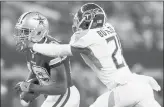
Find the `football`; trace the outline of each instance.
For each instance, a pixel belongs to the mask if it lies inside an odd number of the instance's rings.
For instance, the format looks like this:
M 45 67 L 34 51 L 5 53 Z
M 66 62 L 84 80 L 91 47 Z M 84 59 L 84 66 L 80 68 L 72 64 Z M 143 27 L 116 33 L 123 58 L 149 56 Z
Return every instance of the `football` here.
M 26 102 L 30 102 L 37 98 L 40 94 L 35 92 L 21 92 L 20 95 L 20 99 L 25 101 Z M 29 80 L 27 81 L 35 84 L 39 84 L 39 82 L 37 78 L 34 78 Z

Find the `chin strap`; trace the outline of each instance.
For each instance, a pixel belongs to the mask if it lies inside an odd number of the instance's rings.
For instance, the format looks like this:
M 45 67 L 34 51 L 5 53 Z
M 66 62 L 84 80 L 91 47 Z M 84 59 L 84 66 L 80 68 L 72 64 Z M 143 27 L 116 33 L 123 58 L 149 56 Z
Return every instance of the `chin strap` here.
M 93 21 L 92 19 L 88 28 L 88 30 L 91 28 Z

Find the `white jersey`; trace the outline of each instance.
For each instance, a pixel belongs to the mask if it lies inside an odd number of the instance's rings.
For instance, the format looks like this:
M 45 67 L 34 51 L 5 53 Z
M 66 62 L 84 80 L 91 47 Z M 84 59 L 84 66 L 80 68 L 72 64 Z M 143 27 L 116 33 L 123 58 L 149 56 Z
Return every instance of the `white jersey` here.
M 127 76 L 131 73 L 126 63 L 122 54 L 122 52 L 121 45 L 113 26 L 107 23 L 104 27 L 100 28 L 87 30 L 83 31 L 75 32 L 71 38 L 71 39 L 70 43 L 72 47 L 80 48 L 88 50 L 87 51 L 87 53 L 80 53 L 82 57 L 88 66 L 89 65 L 92 69 L 94 71 L 95 71 L 99 79 L 109 88 L 110 88 L 116 83 L 125 83 L 127 80 Z

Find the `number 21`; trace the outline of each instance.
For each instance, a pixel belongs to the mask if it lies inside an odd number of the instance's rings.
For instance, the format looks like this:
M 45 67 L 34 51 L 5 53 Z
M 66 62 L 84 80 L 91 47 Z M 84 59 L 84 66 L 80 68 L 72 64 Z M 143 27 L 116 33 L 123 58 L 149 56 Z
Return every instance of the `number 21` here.
M 119 47 L 121 48 L 121 44 L 118 37 L 116 36 L 118 35 L 114 36 L 113 36 L 106 39 L 107 43 L 111 42 L 109 41 L 114 41 L 116 48 L 115 48 L 113 53 L 112 54 L 112 58 L 115 65 L 117 69 L 121 68 L 121 67 L 125 66 L 124 63 L 125 62 L 119 63 L 118 62 L 118 58 L 117 60 L 116 55 L 118 51 Z M 121 49 L 121 54 L 122 54 L 122 50 Z M 117 39 L 116 40 L 116 38 L 117 38 Z
M 117 69 L 121 68 L 121 67 L 125 66 L 123 60 L 120 64 L 118 61 L 119 60 L 116 56 L 118 52 L 119 48 L 121 48 L 121 44 L 119 38 L 117 36 L 116 34 L 116 36 L 112 36 L 106 39 L 107 43 L 107 44 L 112 41 L 114 41 L 116 47 L 115 48 L 113 53 L 112 54 L 112 58 L 115 65 Z M 106 33 L 105 31 L 101 30 L 97 32 L 101 37 L 104 37 L 108 35 L 110 33 L 108 32 Z M 121 49 L 121 53 L 122 55 L 122 51 Z

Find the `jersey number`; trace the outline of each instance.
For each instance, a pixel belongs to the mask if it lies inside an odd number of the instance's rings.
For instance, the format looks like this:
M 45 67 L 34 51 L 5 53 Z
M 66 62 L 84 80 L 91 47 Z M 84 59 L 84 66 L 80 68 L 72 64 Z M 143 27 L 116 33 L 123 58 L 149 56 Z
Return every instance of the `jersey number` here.
M 32 68 L 34 72 L 38 78 L 39 79 L 42 81 L 48 82 L 50 78 L 50 77 L 46 69 L 43 68 L 38 66 L 32 66 Z
M 117 61 L 120 59 L 117 57 L 116 56 L 119 50 L 120 47 L 121 51 L 120 49 L 122 55 L 122 53 L 121 44 L 119 38 L 118 39 L 117 34 L 116 36 L 112 36 L 108 38 L 106 38 L 107 44 L 109 44 L 109 42 L 114 41 L 115 45 L 115 48 L 112 54 L 112 58 L 115 65 L 117 69 L 121 68 L 121 67 L 125 66 L 123 60 L 121 63 Z M 108 30 L 103 31 L 103 30 L 98 31 L 97 33 L 102 37 L 108 36 L 107 35 L 112 33 L 113 31 L 112 32 L 110 28 L 109 32 Z

